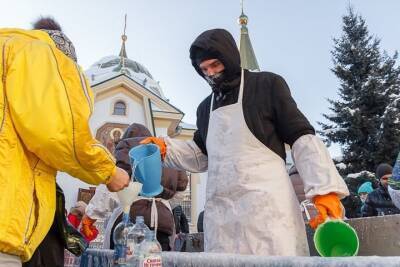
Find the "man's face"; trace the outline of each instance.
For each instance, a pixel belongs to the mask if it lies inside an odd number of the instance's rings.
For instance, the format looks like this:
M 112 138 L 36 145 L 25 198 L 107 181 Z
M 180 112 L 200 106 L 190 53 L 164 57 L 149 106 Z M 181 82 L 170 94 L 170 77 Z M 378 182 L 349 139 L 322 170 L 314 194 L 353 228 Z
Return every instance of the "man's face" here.
M 359 195 L 360 199 L 363 203 L 366 201 L 368 195 L 369 194 L 365 192 L 361 192 Z
M 221 73 L 225 68 L 221 61 L 217 59 L 209 59 L 202 62 L 201 62 L 199 66 L 204 75 L 208 76 L 212 76 L 216 74 Z
M 391 174 L 387 174 L 387 175 L 382 176 L 380 180 L 380 183 L 383 185 L 381 186 L 387 187 L 388 185 L 388 181 L 391 177 L 392 176 Z

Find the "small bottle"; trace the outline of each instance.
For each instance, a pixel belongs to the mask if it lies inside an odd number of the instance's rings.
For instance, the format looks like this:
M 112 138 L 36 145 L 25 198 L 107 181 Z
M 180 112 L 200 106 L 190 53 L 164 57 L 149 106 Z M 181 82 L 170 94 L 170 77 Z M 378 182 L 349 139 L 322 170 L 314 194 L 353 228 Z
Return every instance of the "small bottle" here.
M 129 230 L 127 237 L 127 249 L 128 247 L 127 256 L 127 261 L 130 265 L 134 266 L 138 259 L 138 248 L 140 244 L 144 241 L 146 233 L 150 230 L 144 222 L 144 217 L 142 216 L 137 216 L 135 225 L 131 228 Z
M 129 229 L 133 227 L 134 226 L 132 222 L 130 220 L 129 213 L 124 212 L 122 221 L 118 224 L 114 230 L 113 234 L 114 246 L 114 266 L 126 266 L 127 250 L 127 237 Z
M 161 251 L 162 251 L 160 243 L 159 243 L 155 237 L 155 235 L 154 231 L 148 231 L 145 236 L 145 240 L 141 243 L 138 250 L 140 267 L 162 267 Z

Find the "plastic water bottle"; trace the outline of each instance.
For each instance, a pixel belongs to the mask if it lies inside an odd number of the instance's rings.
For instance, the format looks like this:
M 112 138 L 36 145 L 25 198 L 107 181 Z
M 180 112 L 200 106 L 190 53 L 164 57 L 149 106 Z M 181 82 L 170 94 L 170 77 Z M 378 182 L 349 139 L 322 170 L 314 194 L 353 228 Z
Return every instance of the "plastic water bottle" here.
M 129 266 L 136 266 L 138 263 L 138 255 L 139 257 L 138 251 L 139 245 L 144 241 L 146 233 L 150 231 L 150 230 L 144 222 L 144 217 L 142 216 L 137 216 L 135 225 L 131 228 L 129 230 L 127 237 L 127 245 L 128 249 L 127 256 L 127 261 Z
M 127 253 L 127 236 L 130 229 L 134 226 L 133 224 L 130 220 L 129 213 L 123 213 L 123 217 L 122 221 L 118 224 L 114 230 L 113 236 L 114 244 L 114 266 L 128 266 L 126 265 Z
M 142 267 L 162 267 L 161 251 L 162 251 L 160 243 L 159 243 L 155 237 L 155 235 L 154 231 L 148 231 L 145 236 L 145 240 L 141 243 L 138 250 L 139 256 L 139 266 Z

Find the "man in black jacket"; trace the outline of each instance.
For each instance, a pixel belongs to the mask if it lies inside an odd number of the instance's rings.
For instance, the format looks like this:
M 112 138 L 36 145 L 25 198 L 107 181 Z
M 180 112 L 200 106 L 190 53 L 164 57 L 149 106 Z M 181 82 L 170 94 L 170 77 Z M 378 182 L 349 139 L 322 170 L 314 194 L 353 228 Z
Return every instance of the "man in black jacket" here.
M 329 216 L 333 218 L 342 218 L 343 212 L 339 199 L 348 194 L 347 187 L 337 171 L 324 144 L 315 136 L 313 127 L 298 109 L 286 83 L 281 76 L 268 72 L 251 72 L 241 69 L 239 51 L 231 34 L 223 29 L 207 30 L 198 36 L 190 48 L 190 57 L 195 70 L 211 85 L 212 93 L 197 108 L 197 128 L 193 141 L 185 142 L 171 138 L 148 138 L 144 143 L 152 142 L 158 145 L 166 166 L 197 172 L 208 171 L 207 190 L 204 218 L 205 251 L 265 255 L 288 256 L 308 255 L 308 249 L 303 222 L 297 200 L 285 168 L 285 143 L 291 146 L 293 155 L 298 171 L 304 182 L 306 197 L 313 200 L 320 213 L 311 223 L 315 227 Z
M 388 192 L 388 181 L 392 175 L 392 168 L 389 164 L 381 163 L 376 170 L 376 176 L 379 181 L 379 187 L 369 194 L 365 202 L 361 212 L 363 217 L 379 216 L 384 215 L 400 214 L 400 210 L 394 205 L 390 196 Z

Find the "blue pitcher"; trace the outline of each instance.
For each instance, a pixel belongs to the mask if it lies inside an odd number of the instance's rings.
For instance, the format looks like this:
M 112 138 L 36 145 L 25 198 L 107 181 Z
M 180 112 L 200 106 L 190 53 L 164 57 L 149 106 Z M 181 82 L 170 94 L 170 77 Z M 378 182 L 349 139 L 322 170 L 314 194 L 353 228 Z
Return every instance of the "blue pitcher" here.
M 160 152 L 158 146 L 151 144 L 144 144 L 132 148 L 129 152 L 129 156 L 132 168 L 132 173 L 136 180 L 143 184 L 140 195 L 147 197 L 153 197 L 159 194 L 163 191 L 163 187 L 161 185 L 161 181 L 162 169 Z

